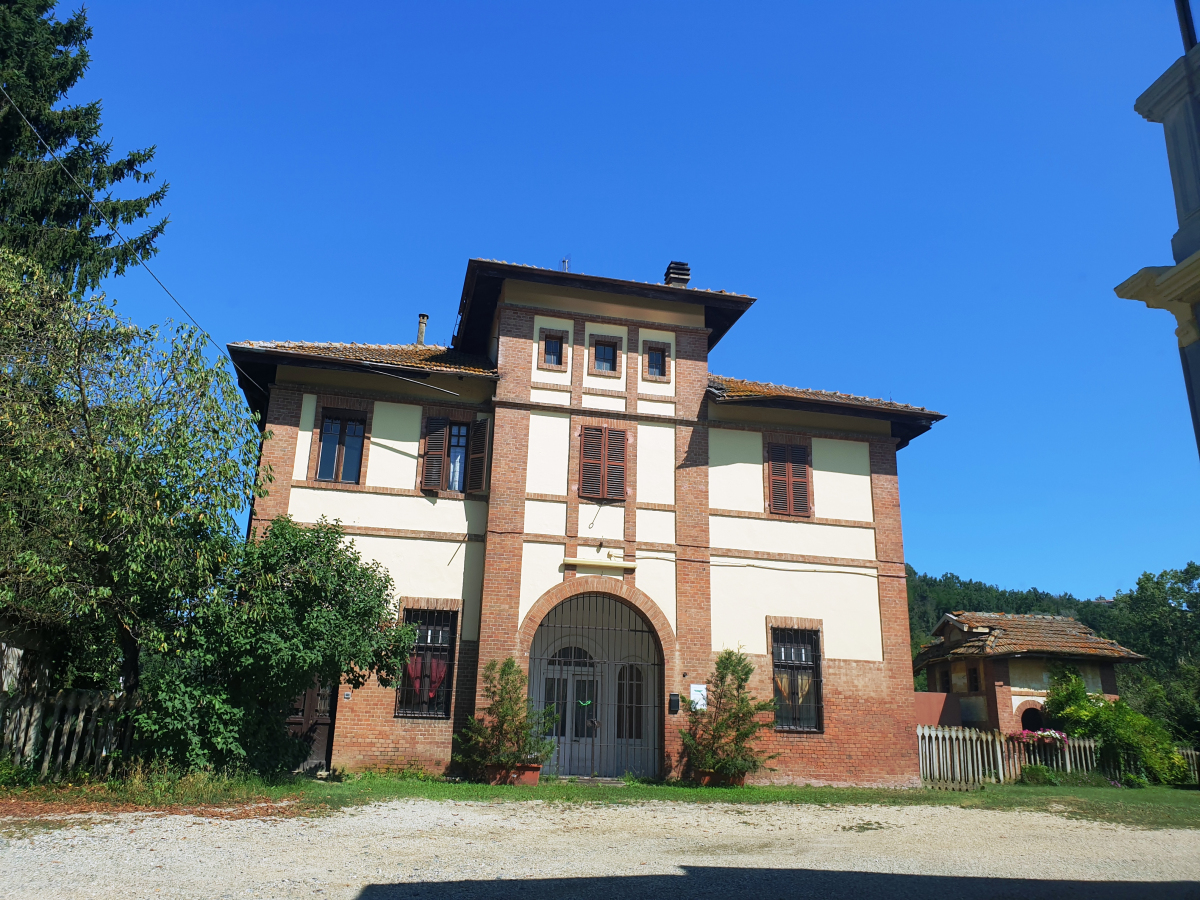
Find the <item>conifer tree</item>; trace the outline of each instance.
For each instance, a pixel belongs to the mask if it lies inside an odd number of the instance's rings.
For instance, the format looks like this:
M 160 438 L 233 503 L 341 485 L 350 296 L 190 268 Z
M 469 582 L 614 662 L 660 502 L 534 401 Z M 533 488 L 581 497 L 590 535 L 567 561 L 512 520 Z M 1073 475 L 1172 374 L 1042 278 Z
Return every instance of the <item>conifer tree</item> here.
M 123 273 L 127 267 L 156 252 L 155 243 L 169 222 L 165 217 L 138 232 L 136 226 L 161 204 L 169 187 L 165 183 L 141 197 L 117 197 L 116 192 L 125 185 L 148 185 L 155 173 L 147 169 L 155 154 L 154 146 L 113 159 L 112 142 L 101 138 L 101 103 L 63 104 L 66 94 L 81 80 L 90 62 L 86 43 L 94 36 L 83 8 L 61 22 L 55 18 L 55 0 L 0 0 L 0 82 L 11 101 L 0 94 L 0 246 L 38 263 L 43 271 L 62 282 L 69 291 L 80 294 L 97 287 L 106 276 Z M 64 172 L 24 121 L 21 112 L 48 143 L 68 171 Z M 115 221 L 129 243 L 124 245 L 104 221 Z

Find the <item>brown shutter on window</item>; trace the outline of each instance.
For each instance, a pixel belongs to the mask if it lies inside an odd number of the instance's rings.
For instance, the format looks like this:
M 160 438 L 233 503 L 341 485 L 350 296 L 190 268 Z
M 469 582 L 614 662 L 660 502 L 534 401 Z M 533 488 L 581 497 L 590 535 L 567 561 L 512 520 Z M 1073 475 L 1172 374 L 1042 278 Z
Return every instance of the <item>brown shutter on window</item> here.
M 791 512 L 795 515 L 807 515 L 809 511 L 808 458 L 808 448 L 800 445 L 790 445 L 790 468 L 789 479 L 791 490 Z
M 606 428 L 605 479 L 605 495 L 606 499 L 621 500 L 625 499 L 626 443 L 626 431 Z
M 421 488 L 439 490 L 443 487 L 446 464 L 446 451 L 448 436 L 449 420 L 445 418 L 428 418 L 426 424 L 426 433 Z
M 781 514 L 790 514 L 790 503 L 788 453 L 788 445 L 780 444 L 769 444 L 768 449 L 770 512 Z
M 599 499 L 604 499 L 605 473 L 605 429 L 600 427 L 583 426 L 582 430 L 581 449 L 581 461 L 579 491 L 579 496 Z
M 477 419 L 471 426 L 469 438 L 469 457 L 466 481 L 466 492 L 479 492 L 484 490 L 489 426 L 489 419 Z

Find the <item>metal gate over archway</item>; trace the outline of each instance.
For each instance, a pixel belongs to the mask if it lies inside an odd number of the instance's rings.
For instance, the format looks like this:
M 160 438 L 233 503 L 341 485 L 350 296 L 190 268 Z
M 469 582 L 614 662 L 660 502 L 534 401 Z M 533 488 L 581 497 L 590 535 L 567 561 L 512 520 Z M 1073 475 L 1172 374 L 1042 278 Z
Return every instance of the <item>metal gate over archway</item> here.
M 661 767 L 663 662 L 653 628 L 638 612 L 605 593 L 585 593 L 563 601 L 546 615 L 535 633 L 530 652 L 529 695 L 539 707 L 553 709 L 558 719 L 548 733 L 557 749 L 544 768 L 547 774 L 566 776 L 620 777 L 628 773 L 641 777 L 658 777 Z

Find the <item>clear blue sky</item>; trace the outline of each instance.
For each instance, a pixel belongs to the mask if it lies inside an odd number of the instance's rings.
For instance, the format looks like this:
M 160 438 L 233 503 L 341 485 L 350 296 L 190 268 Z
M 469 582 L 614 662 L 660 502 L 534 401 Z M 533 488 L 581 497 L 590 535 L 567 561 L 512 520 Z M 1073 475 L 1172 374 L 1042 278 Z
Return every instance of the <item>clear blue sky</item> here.
M 449 341 L 466 261 L 472 255 L 552 267 L 567 253 L 578 272 L 656 281 L 672 258 L 690 262 L 695 286 L 747 292 L 760 300 L 712 354 L 714 372 L 893 399 L 937 409 L 950 417 L 899 455 L 907 558 L 920 570 L 1093 597 L 1132 586 L 1138 575 L 1200 558 L 1200 473 L 1170 316 L 1115 297 L 1111 288 L 1143 266 L 1168 264 L 1175 221 L 1161 128 L 1135 115 L 1132 101 L 1182 53 L 1171 0 L 1072 3 L 504 4 L 153 3 L 124 0 L 92 7 L 94 66 L 75 96 L 104 98 L 106 131 L 119 149 L 158 144 L 157 171 L 173 184 L 166 205 L 172 220 L 153 266 L 219 341 L 263 338 L 405 343 L 414 339 L 417 312 L 431 313 L 430 337 Z M 109 285 L 124 312 L 141 322 L 161 321 L 174 311 L 143 271 Z

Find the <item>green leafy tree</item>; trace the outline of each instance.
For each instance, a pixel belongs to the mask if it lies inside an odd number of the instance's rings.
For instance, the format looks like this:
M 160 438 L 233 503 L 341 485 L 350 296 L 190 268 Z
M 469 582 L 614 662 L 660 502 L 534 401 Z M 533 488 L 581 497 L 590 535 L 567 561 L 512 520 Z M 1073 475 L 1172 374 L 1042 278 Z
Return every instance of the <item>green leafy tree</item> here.
M 1174 745 L 1168 732 L 1163 726 L 1138 712 L 1122 700 L 1110 701 L 1099 695 L 1089 695 L 1082 679 L 1076 671 L 1067 667 L 1054 676 L 1045 706 L 1046 716 L 1071 736 L 1096 739 L 1102 763 L 1108 770 L 1167 784 L 1181 783 L 1189 776 L 1186 762 Z
M 237 515 L 262 488 L 257 467 L 260 433 L 241 400 L 226 365 L 206 359 L 202 335 L 182 326 L 167 334 L 121 320 L 102 298 L 70 300 L 61 284 L 46 278 L 37 267 L 0 250 L 0 351 L 6 375 L 0 385 L 0 620 L 36 631 L 52 649 L 52 681 L 113 687 L 117 670 L 126 690 L 138 688 L 142 649 L 163 644 L 163 622 L 176 620 L 215 583 L 242 538 Z
M 743 652 L 726 649 L 718 653 L 713 672 L 708 678 L 706 704 L 703 708 L 689 700 L 685 700 L 688 722 L 687 728 L 680 731 L 684 754 L 689 768 L 695 772 L 713 772 L 727 779 L 737 779 L 760 770 L 779 754 L 765 755 L 756 746 L 761 731 L 773 727 L 773 714 L 777 708 L 773 700 L 756 700 L 747 688 L 755 667 Z
M 480 778 L 487 766 L 509 767 L 542 764 L 554 753 L 555 741 L 547 737 L 558 719 L 553 709 L 535 710 L 527 697 L 527 677 L 514 658 L 508 657 L 502 662 L 492 659 L 483 669 L 483 694 L 487 701 L 482 714 L 471 718 L 458 739 L 458 750 L 453 757 L 454 761 L 465 768 L 471 777 Z
M 104 218 L 128 227 L 145 220 L 162 203 L 169 186 L 165 184 L 141 196 L 119 197 L 114 194 L 125 185 L 147 185 L 155 176 L 147 167 L 154 158 L 154 146 L 114 158 L 111 141 L 101 139 L 101 102 L 64 106 L 62 101 L 87 71 L 90 60 L 87 45 L 93 33 L 83 8 L 61 22 L 54 17 L 54 0 L 0 0 L 0 84 L 61 160 L 66 171 L 55 162 L 14 107 L 0 94 L 0 245 L 38 262 L 46 272 L 79 294 L 156 252 L 155 244 L 167 225 L 166 217 L 126 236 L 129 244 L 121 243 Z
M 180 767 L 246 767 L 262 772 L 292 769 L 309 752 L 302 740 L 288 735 L 285 722 L 295 698 L 317 682 L 336 688 L 343 681 L 359 688 L 372 676 L 387 686 L 395 683 L 415 643 L 415 628 L 396 624 L 390 575 L 375 562 L 364 562 L 336 522 L 300 528 L 287 518 L 275 519 L 265 537 L 240 545 L 214 588 L 162 624 L 163 644 L 148 654 L 143 690 L 143 706 L 137 720 L 139 738 L 150 752 Z

